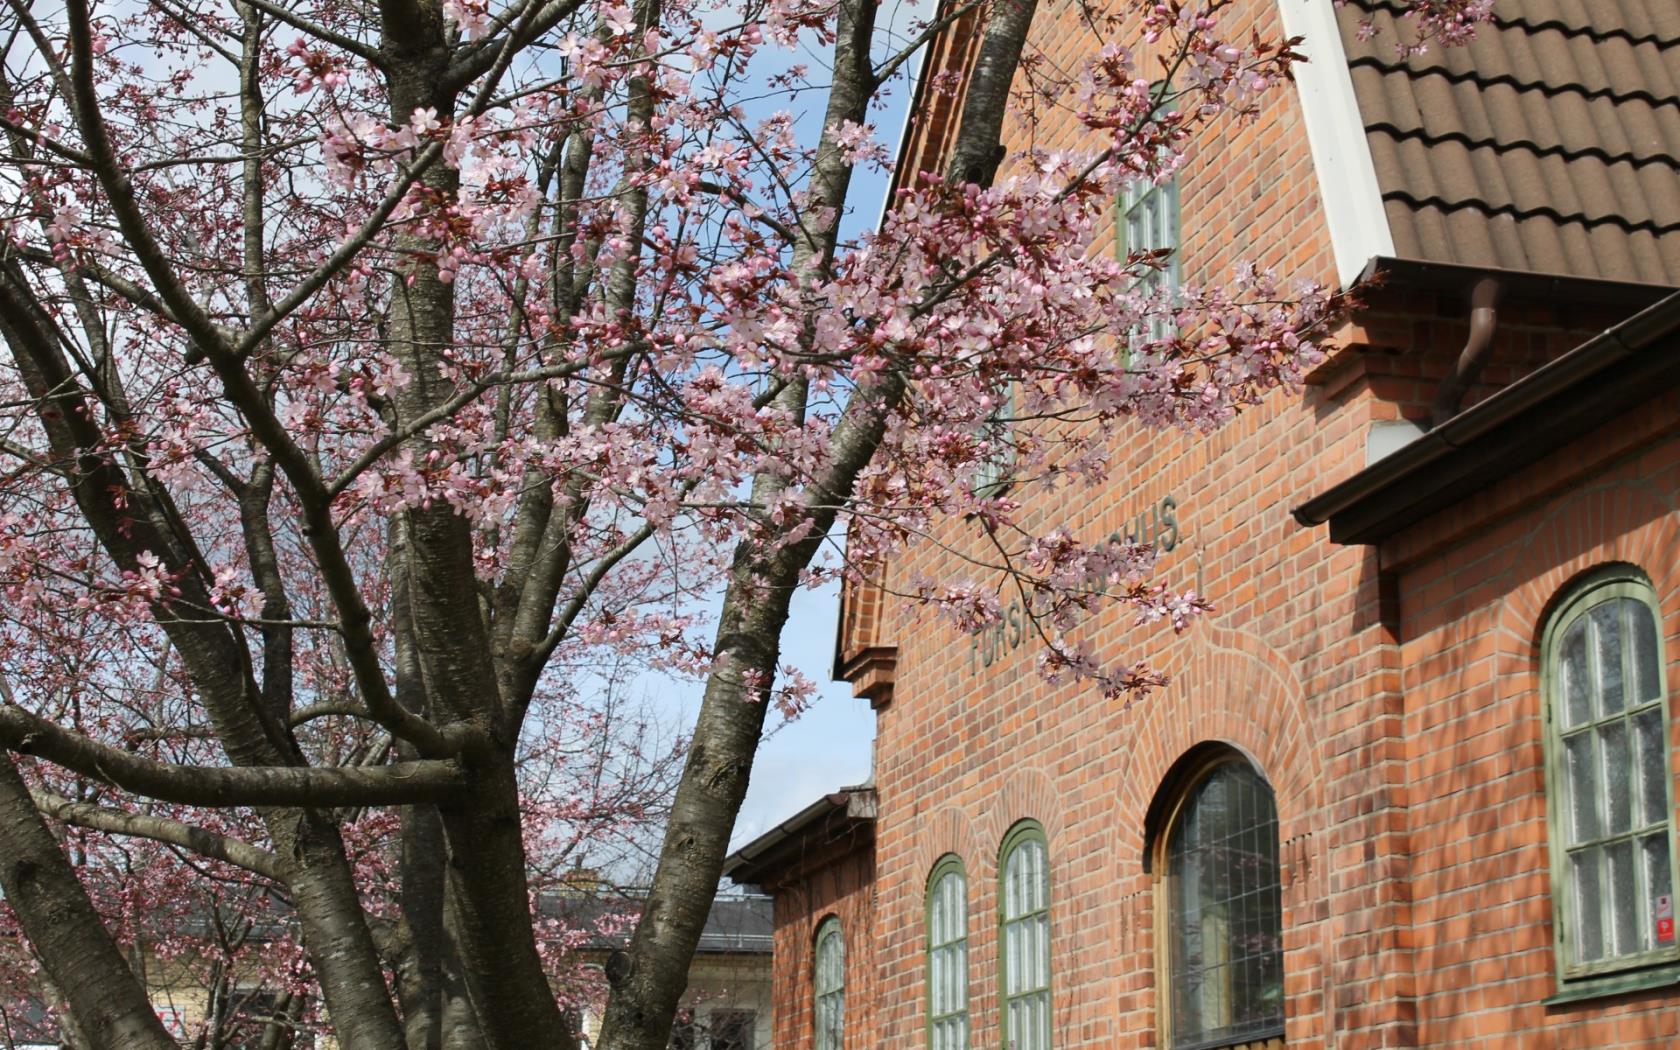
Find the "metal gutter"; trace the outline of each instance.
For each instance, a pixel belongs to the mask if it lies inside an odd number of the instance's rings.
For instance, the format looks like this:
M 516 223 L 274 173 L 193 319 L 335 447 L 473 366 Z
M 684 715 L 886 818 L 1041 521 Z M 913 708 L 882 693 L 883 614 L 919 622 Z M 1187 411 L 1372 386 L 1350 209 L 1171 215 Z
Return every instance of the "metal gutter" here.
M 1329 522 L 1331 542 L 1342 544 L 1377 544 L 1430 513 L 1450 505 L 1600 425 L 1614 413 L 1680 384 L 1680 294 L 1675 292 L 1446 421 L 1422 437 L 1294 509 L 1295 520 L 1310 527 Z
M 1356 284 L 1364 290 L 1379 293 L 1389 284 L 1409 290 L 1462 295 L 1484 277 L 1498 280 L 1504 298 L 1534 301 L 1644 310 L 1677 290 L 1670 286 L 1495 267 L 1477 266 L 1377 255 L 1368 261 Z

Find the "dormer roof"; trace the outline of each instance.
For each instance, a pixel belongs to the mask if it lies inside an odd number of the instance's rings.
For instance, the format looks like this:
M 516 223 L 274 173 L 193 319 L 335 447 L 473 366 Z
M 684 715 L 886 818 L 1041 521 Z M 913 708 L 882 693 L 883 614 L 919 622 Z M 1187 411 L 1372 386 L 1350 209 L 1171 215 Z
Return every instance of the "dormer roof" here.
M 1500 0 L 1492 23 L 1481 26 L 1469 44 L 1401 58 L 1396 44 L 1411 31 L 1388 0 L 1354 0 L 1336 11 L 1340 40 L 1394 254 L 1397 258 L 1680 287 L 1680 5 L 1664 0 Z M 1285 0 L 1285 7 L 1330 6 L 1330 0 Z M 1322 118 L 1307 97 L 1309 123 Z M 1320 181 L 1339 177 L 1320 164 Z M 1366 39 L 1361 25 L 1368 21 L 1377 33 Z
M 1401 57 L 1399 44 L 1416 33 L 1394 0 L 1254 0 L 1278 5 L 1285 34 L 1301 36 L 1308 60 L 1294 71 L 1340 282 L 1349 287 L 1378 260 L 1399 260 L 1667 288 L 1680 287 L 1680 4 L 1672 0 L 1500 0 L 1470 43 Z M 931 45 L 917 84 L 894 178 L 896 188 L 916 166 L 938 169 L 960 114 L 951 94 L 930 96 L 926 87 L 934 70 L 968 75 L 979 34 L 973 13 L 960 17 Z

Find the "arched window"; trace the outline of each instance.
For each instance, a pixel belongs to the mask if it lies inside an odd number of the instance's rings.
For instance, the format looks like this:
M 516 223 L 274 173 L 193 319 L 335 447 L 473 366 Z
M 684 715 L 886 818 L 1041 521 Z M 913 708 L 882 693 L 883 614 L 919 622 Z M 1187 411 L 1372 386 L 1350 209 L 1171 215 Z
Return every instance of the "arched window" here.
M 1672 779 L 1660 616 L 1650 584 L 1632 567 L 1614 566 L 1592 574 L 1575 585 L 1548 621 L 1542 637 L 1542 690 L 1545 697 L 1546 757 L 1558 971 L 1560 979 L 1571 980 L 1676 958 Z
M 928 1045 L 931 1050 L 967 1050 L 969 1044 L 966 879 L 961 859 L 949 853 L 934 865 L 928 883 L 926 908 L 928 953 L 927 970 Z
M 1269 785 L 1243 756 L 1222 749 L 1188 769 L 1183 790 L 1158 842 L 1154 870 L 1162 875 L 1162 968 L 1168 984 L 1158 995 L 1163 1042 L 1170 1050 L 1243 1045 L 1282 1036 L 1284 1028 L 1282 918 L 1276 805 Z
M 1050 884 L 1046 840 L 1041 825 L 1031 820 L 1018 823 L 1005 838 L 1000 853 L 1000 946 L 1004 1050 L 1051 1050 L 1050 938 Z
M 819 925 L 815 943 L 814 994 L 815 1040 L 816 1050 L 842 1050 L 844 1043 L 844 948 L 839 919 L 830 916 Z

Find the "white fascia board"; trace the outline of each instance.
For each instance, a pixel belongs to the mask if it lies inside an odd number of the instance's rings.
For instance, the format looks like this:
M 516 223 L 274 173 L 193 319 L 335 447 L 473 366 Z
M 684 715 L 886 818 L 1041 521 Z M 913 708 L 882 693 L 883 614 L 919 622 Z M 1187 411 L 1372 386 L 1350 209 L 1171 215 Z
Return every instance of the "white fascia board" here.
M 1278 0 L 1286 35 L 1304 38 L 1299 50 L 1310 60 L 1293 67 L 1341 287 L 1352 286 L 1373 257 L 1396 255 L 1376 176 L 1364 124 L 1361 118 L 1332 0 Z
M 916 95 L 933 43 L 928 40 L 909 61 L 910 69 L 905 79 L 906 89 L 904 109 L 897 134 L 893 144 L 894 169 L 886 173 L 887 187 L 882 194 L 874 230 L 879 231 L 885 223 L 892 201 L 891 185 L 894 180 L 898 166 L 903 162 L 905 142 L 910 130 L 911 119 L 916 100 Z M 904 5 L 914 9 L 916 4 Z

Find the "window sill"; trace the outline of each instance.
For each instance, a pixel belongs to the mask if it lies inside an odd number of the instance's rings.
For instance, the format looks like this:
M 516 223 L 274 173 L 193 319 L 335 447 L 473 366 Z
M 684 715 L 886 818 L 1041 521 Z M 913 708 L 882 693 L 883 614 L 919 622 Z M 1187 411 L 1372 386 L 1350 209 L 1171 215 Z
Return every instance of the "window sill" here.
M 1558 992 L 1542 1001 L 1544 1006 L 1551 1007 L 1592 999 L 1602 998 L 1676 985 L 1680 985 L 1680 963 L 1672 963 L 1653 968 L 1574 980 L 1564 983 Z
M 1238 1038 L 1229 1037 L 1174 1045 L 1170 1050 L 1243 1050 L 1250 1047 L 1259 1047 L 1270 1041 L 1283 1039 L 1285 1035 L 1285 1027 L 1280 1026 L 1250 1033 Z

